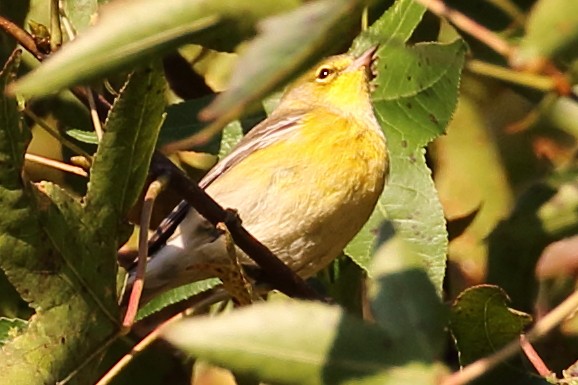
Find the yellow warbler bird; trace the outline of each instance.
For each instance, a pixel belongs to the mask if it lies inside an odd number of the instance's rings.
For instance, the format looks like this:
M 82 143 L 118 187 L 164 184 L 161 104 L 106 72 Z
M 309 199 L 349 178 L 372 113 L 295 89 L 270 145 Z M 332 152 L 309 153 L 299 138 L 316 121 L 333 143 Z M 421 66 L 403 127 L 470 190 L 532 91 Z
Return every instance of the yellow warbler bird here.
M 223 207 L 237 210 L 245 228 L 304 279 L 312 276 L 336 258 L 369 218 L 383 189 L 388 169 L 388 162 L 385 138 L 375 118 L 370 100 L 369 73 L 374 47 L 357 58 L 344 54 L 326 59 L 289 86 L 276 109 L 244 137 L 235 148 L 202 179 L 200 186 Z M 228 258 L 224 237 L 193 209 L 181 204 L 176 210 L 188 209 L 187 214 L 165 245 L 155 252 L 148 265 L 143 296 L 149 298 L 159 292 L 187 283 L 216 275 L 211 267 Z M 250 260 L 243 255 L 240 262 L 250 264 Z

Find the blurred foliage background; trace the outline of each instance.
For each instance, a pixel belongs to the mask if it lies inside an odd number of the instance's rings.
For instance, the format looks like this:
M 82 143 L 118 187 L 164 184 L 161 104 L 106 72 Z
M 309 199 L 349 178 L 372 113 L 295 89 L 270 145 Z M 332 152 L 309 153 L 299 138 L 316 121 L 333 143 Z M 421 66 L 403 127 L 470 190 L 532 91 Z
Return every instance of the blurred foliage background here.
M 507 42 L 513 51 L 502 56 L 474 37 L 427 11 L 409 38 L 408 45 L 433 41 L 452 42 L 458 35 L 468 44 L 456 108 L 445 134 L 427 145 L 426 157 L 448 226 L 447 267 L 443 275 L 443 301 L 450 310 L 449 322 L 453 338 L 430 325 L 436 338 L 423 338 L 432 346 L 432 361 L 454 370 L 498 349 L 529 326 L 529 314 L 535 323 L 574 291 L 578 266 L 578 192 L 576 155 L 578 130 L 577 78 L 578 74 L 578 2 L 559 0 L 448 0 L 445 4 L 467 16 Z M 51 71 L 50 64 L 40 65 L 47 71 L 22 81 L 19 91 L 28 98 L 25 119 L 33 135 L 27 152 L 68 163 L 74 152 L 63 143 L 62 137 L 90 155 L 96 151 L 98 142 L 88 109 L 69 91 L 53 92 L 79 83 L 88 84 L 112 104 L 133 66 L 151 58 L 160 60 L 168 87 L 164 96 L 167 115 L 159 134 L 158 147 L 166 149 L 207 125 L 195 117 L 223 90 L 235 89 L 210 106 L 215 130 L 226 129 L 208 142 L 190 144 L 170 154 L 194 180 L 200 178 L 237 140 L 275 104 L 276 92 L 293 76 L 323 56 L 346 51 L 362 30 L 363 21 L 371 26 L 394 1 L 348 1 L 304 2 L 292 0 L 249 5 L 215 1 L 213 5 L 223 17 L 214 22 L 196 8 L 189 16 L 203 21 L 174 38 L 158 37 L 162 26 L 178 27 L 169 2 L 150 0 L 134 1 L 127 7 L 139 17 L 127 18 L 113 9 L 120 3 L 97 0 L 60 1 L 60 5 L 64 45 L 73 36 L 92 36 L 85 48 L 63 52 L 61 64 L 55 56 L 53 68 L 71 63 L 67 71 Z M 115 379 L 113 383 L 191 383 L 190 365 L 183 365 L 184 356 L 158 341 Z M 366 271 L 344 257 L 313 282 L 351 312 L 363 313 L 369 303 L 385 303 L 383 292 L 370 300 L 362 286 Z M 55 49 L 50 0 L 0 0 L 0 15 L 27 30 L 50 49 Z M 572 377 L 571 366 L 578 358 L 576 319 L 570 318 L 535 345 L 541 357 L 555 373 Z M 0 316 L 5 321 L 1 342 L 7 341 L 35 314 L 0 270 Z M 24 174 L 33 181 L 51 181 L 78 198 L 87 193 L 86 178 L 27 160 Z M 545 383 L 524 357 L 518 357 L 477 381 L 481 383 Z M 201 362 L 195 371 L 196 384 L 230 383 L 232 376 Z M 102 373 L 125 353 L 137 337 L 133 335 L 115 342 L 101 361 L 97 372 Z M 180 198 L 169 190 L 154 209 L 153 226 L 159 223 Z M 0 62 L 6 62 L 17 44 L 13 36 L 0 32 Z M 372 249 L 364 243 L 354 244 L 347 250 L 354 254 L 357 246 L 370 250 L 371 256 L 384 254 L 375 230 L 371 234 Z M 39 66 L 38 61 L 25 50 L 17 75 L 21 77 Z M 418 278 L 408 278 L 411 285 L 427 288 L 411 292 L 426 297 L 435 291 Z M 473 310 L 491 302 L 496 315 L 480 315 Z M 432 315 L 432 324 L 445 317 L 435 306 L 421 317 Z M 40 124 L 57 128 L 59 139 L 46 133 Z M 104 54 L 92 56 L 94 62 L 74 58 L 91 56 L 90 46 Z M 254 383 L 250 376 L 236 375 L 237 383 Z M 172 22 L 154 19 L 155 12 L 173 17 Z M 440 372 L 428 366 L 426 383 Z M 478 330 L 472 326 L 480 317 L 489 317 Z M 150 327 L 145 320 L 135 334 L 139 336 Z M 131 47 L 134 38 L 135 48 L 114 52 L 114 46 Z M 282 18 L 297 8 L 303 14 Z M 129 215 L 134 220 L 139 210 L 138 204 Z M 110 5 L 108 19 L 99 13 Z M 125 41 L 111 37 L 131 33 Z M 494 316 L 502 326 L 490 325 Z M 402 383 L 392 375 L 387 381 Z M 468 319 L 465 309 L 477 316 Z M 395 306 L 383 308 L 395 313 Z M 235 17 L 237 11 L 247 17 Z

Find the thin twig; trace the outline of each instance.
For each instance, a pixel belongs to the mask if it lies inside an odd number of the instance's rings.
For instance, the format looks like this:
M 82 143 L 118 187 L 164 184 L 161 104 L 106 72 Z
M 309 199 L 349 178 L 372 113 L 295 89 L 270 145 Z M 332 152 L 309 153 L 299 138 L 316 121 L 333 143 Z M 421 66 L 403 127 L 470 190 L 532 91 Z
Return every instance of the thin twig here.
M 53 168 L 81 176 L 86 177 L 88 176 L 88 173 L 83 169 L 79 167 L 71 165 L 55 160 L 33 154 L 27 153 L 25 155 L 25 159 L 29 161 L 47 166 Z
M 228 297 L 227 293 L 223 292 L 215 294 L 196 304 L 192 307 L 185 310 L 175 315 L 164 322 L 156 328 L 144 338 L 127 354 L 112 367 L 95 385 L 108 385 L 120 371 L 125 367 L 148 346 L 157 339 L 158 339 L 165 328 L 191 314 L 196 310 L 213 303 L 217 300 L 223 300 Z
M 474 37 L 504 57 L 510 66 L 516 69 L 534 73 L 541 73 L 549 76 L 553 81 L 556 92 L 560 95 L 578 98 L 572 90 L 571 84 L 567 77 L 563 74 L 549 58 L 543 57 L 537 57 L 530 61 L 520 62 L 517 57 L 517 48 L 511 45 L 497 34 L 456 10 L 449 7 L 441 0 L 416 0 L 433 13 L 439 16 L 447 19 L 458 28 Z
M 528 359 L 532 364 L 536 370 L 541 376 L 546 378 L 552 374 L 552 371 L 549 369 L 531 343 L 529 342 L 523 333 L 520 337 L 520 345 L 522 350 Z
M 59 49 L 62 44 L 62 33 L 60 19 L 59 4 L 59 0 L 50 0 L 50 23 L 51 27 L 50 34 L 50 38 L 51 52 L 55 52 Z
M 29 109 L 24 109 L 22 112 L 35 122 L 38 126 L 46 131 L 50 135 L 59 141 L 63 146 L 68 148 L 73 152 L 84 157 L 90 161 L 88 162 L 92 162 L 92 156 L 90 155 L 84 150 L 71 141 L 61 135 L 58 131 L 47 124 L 44 120 L 39 117 Z
M 168 180 L 166 176 L 161 175 L 158 179 L 152 182 L 149 186 L 145 195 L 141 212 L 138 247 L 138 259 L 135 280 L 133 284 L 125 315 L 122 324 L 123 331 L 128 331 L 132 326 L 136 317 L 142 292 L 144 285 L 144 279 L 146 271 L 146 266 L 148 255 L 148 231 L 155 202 L 157 197 L 167 184 Z
M 89 87 L 84 87 L 85 90 L 86 100 L 88 104 L 90 115 L 97 138 L 99 142 L 102 141 L 103 133 L 102 125 L 97 107 L 92 89 Z M 69 41 L 73 41 L 76 37 L 75 31 L 69 23 L 67 18 L 64 18 L 66 29 Z M 51 0 L 57 2 L 58 4 L 58 0 Z
M 520 342 L 516 340 L 510 343 L 500 350 L 489 356 L 478 360 L 464 367 L 461 371 L 453 373 L 441 382 L 441 385 L 463 385 L 479 377 L 501 363 L 502 363 L 515 354 L 520 351 Z M 575 291 L 559 305 L 537 322 L 530 332 L 526 334 L 526 339 L 531 342 L 535 341 L 545 335 L 578 310 L 578 291 Z
M 438 16 L 446 18 L 456 26 L 465 32 L 471 35 L 485 44 L 501 55 L 507 58 L 511 57 L 515 49 L 511 46 L 503 39 L 492 31 L 481 25 L 458 11 L 448 7 L 440 0 L 416 0 L 432 12 Z
M 0 28 L 13 37 L 21 46 L 32 54 L 37 60 L 41 61 L 47 56 L 39 50 L 33 37 L 28 32 L 21 28 L 17 25 L 0 15 Z
M 33 37 L 27 31 L 0 15 L 0 28 L 14 38 L 20 45 L 34 56 L 37 60 L 42 61 L 48 56 L 40 51 Z M 97 102 L 98 112 L 101 119 L 105 119 L 112 105 L 101 95 L 99 93 L 96 100 Z M 76 86 L 71 89 L 71 91 L 83 104 L 88 105 L 87 94 L 85 88 L 80 86 Z
M 87 87 L 87 93 L 91 119 L 99 142 L 102 141 L 103 131 L 100 119 L 97 110 L 93 93 L 91 89 Z
M 556 89 L 556 82 L 552 77 L 529 73 L 521 72 L 493 64 L 477 60 L 471 60 L 467 62 L 466 66 L 468 70 L 476 74 L 490 77 L 523 86 L 546 92 L 552 91 Z

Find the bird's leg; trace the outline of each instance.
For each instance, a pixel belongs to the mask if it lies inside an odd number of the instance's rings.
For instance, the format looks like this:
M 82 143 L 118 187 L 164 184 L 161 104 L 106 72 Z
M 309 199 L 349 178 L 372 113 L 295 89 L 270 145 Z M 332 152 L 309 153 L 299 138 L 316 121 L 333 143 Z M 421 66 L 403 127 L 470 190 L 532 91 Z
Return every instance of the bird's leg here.
M 223 282 L 224 289 L 230 294 L 238 305 L 242 306 L 251 304 L 253 299 L 253 290 L 252 285 L 246 276 L 237 255 L 236 248 L 229 231 L 224 223 L 219 223 L 216 228 L 222 232 L 225 238 L 228 260 L 221 263 L 213 267 L 215 275 Z

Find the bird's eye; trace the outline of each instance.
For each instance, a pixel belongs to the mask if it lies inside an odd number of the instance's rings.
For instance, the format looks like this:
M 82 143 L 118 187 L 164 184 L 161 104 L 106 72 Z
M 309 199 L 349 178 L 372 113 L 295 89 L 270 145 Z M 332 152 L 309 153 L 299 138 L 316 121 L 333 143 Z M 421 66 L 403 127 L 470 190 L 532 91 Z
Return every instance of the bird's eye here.
M 333 69 L 327 67 L 324 67 L 320 68 L 317 74 L 317 79 L 320 80 L 324 80 L 326 79 L 334 72 Z

